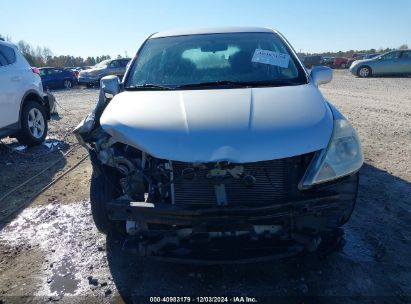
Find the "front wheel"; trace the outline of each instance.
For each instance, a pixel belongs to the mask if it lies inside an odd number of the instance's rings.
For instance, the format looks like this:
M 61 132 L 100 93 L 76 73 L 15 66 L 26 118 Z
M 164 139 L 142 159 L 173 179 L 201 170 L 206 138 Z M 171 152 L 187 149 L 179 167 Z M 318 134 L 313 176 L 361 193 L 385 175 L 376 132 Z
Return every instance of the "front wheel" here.
M 73 84 L 71 80 L 67 79 L 63 81 L 63 85 L 65 89 L 69 89 L 73 87 L 72 86 Z
M 121 195 L 119 180 L 115 173 L 110 170 L 101 168 L 97 169 L 93 167 L 93 172 L 91 180 L 90 191 L 90 199 L 92 216 L 96 226 L 99 231 L 105 234 L 110 234 L 116 232 L 122 232 L 124 231 L 119 224 L 109 219 L 106 206 L 108 203 Z
M 340 65 L 341 69 L 345 69 L 347 66 L 347 64 L 345 63 L 343 63 Z
M 370 68 L 366 66 L 363 66 L 359 68 L 357 73 L 359 77 L 363 78 L 368 77 L 370 77 L 372 74 L 372 72 Z
M 21 128 L 18 135 L 16 137 L 20 143 L 24 145 L 31 146 L 37 145 L 42 143 L 47 136 L 48 126 L 46 118 L 45 111 L 44 107 L 35 101 L 28 101 L 24 106 L 22 110 L 21 117 Z

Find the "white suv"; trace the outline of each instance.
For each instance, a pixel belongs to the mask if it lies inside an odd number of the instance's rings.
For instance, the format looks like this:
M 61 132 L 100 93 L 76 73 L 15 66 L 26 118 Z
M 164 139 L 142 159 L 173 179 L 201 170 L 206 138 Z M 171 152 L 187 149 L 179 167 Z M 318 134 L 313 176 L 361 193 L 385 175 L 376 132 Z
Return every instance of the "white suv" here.
M 4 41 L 0 41 L 0 138 L 8 136 L 17 138 L 21 144 L 32 146 L 43 142 L 47 134 L 48 125 L 47 122 L 54 110 L 54 97 L 50 94 L 43 92 L 42 84 L 38 69 L 31 67 L 24 57 L 18 50 L 16 46 L 10 43 Z

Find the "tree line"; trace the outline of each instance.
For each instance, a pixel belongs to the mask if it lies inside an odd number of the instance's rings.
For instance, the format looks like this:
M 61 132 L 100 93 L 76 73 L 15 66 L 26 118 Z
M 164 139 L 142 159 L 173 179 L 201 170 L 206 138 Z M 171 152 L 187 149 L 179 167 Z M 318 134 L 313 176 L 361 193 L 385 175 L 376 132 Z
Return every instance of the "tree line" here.
M 33 46 L 26 42 L 22 40 L 16 43 L 17 47 L 24 56 L 31 66 L 40 67 L 50 66 L 59 67 L 73 67 L 92 66 L 102 61 L 107 59 L 111 59 L 111 55 L 105 55 L 94 57 L 90 57 L 84 58 L 80 56 L 75 57 L 70 55 L 54 55 L 52 51 L 47 47 Z M 1 38 L 7 41 L 11 41 L 11 38 L 8 36 L 4 36 L 0 34 L 0 38 Z
M 403 44 L 397 48 L 384 48 L 374 49 L 374 48 L 366 50 L 355 50 L 343 51 L 333 52 L 313 53 L 299 53 L 299 55 L 306 56 L 315 56 L 334 57 L 345 57 L 350 58 L 354 54 L 362 53 L 367 54 L 376 54 L 376 53 L 380 54 L 399 49 L 399 50 L 404 49 L 408 49 L 408 45 L 407 44 Z
M 23 40 L 16 43 L 19 49 L 31 65 L 37 67 L 51 66 L 60 67 L 73 67 L 92 66 L 106 59 L 111 59 L 110 55 L 105 55 L 94 57 L 90 57 L 84 58 L 80 56 L 76 57 L 69 55 L 58 55 L 60 56 L 53 55 L 52 51 L 47 47 L 40 47 L 38 46 L 34 47 Z M 329 57 L 352 57 L 353 54 L 358 53 L 364 53 L 368 54 L 383 53 L 394 50 L 393 48 L 378 48 L 380 49 L 354 50 L 333 52 L 313 53 L 299 53 L 302 57 L 315 55 L 319 55 Z M 9 36 L 4 37 L 0 33 L 0 37 L 7 41 L 12 41 Z M 408 49 L 408 44 L 403 44 L 397 49 Z M 117 58 L 121 58 L 120 54 Z

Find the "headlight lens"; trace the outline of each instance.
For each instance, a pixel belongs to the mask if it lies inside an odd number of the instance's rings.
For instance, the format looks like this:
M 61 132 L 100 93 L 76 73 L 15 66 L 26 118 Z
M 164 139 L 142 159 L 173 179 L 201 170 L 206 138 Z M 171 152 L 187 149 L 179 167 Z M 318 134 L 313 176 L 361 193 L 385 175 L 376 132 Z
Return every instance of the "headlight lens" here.
M 317 155 L 310 165 L 303 180 L 303 187 L 309 186 L 333 180 L 353 173 L 359 170 L 363 163 L 363 156 L 359 139 L 354 129 L 348 121 L 344 119 L 334 120 L 334 128 L 332 138 L 327 149 Z

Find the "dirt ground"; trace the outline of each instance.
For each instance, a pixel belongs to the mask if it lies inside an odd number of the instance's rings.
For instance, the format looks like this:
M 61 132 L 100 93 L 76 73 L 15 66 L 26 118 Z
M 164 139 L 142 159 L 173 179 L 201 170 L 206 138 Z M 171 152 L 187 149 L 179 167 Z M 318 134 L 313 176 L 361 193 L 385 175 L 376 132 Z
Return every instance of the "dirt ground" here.
M 339 108 L 357 129 L 362 142 L 365 164 L 361 171 L 359 195 L 356 208 L 350 221 L 344 226 L 346 245 L 342 250 L 325 258 L 309 256 L 255 264 L 205 267 L 163 263 L 138 258 L 121 250 L 121 243 L 115 239 L 107 239 L 94 228 L 88 203 L 91 168 L 87 159 L 40 195 L 35 196 L 40 190 L 76 164 L 86 153 L 69 133 L 93 107 L 98 95 L 98 90 L 81 88 L 54 92 L 58 103 L 59 116 L 50 121 L 49 138 L 64 141 L 52 151 L 43 146 L 19 152 L 13 150 L 18 144 L 6 138 L 0 146 L 0 198 L 15 187 L 54 163 L 52 167 L 0 202 L 0 302 L 26 302 L 61 301 L 69 303 L 87 301 L 99 303 L 149 302 L 148 296 L 242 296 L 255 297 L 262 302 L 273 303 L 268 297 L 275 296 L 288 302 L 293 297 L 321 295 L 327 297 L 316 299 L 315 303 L 350 302 L 368 302 L 407 303 L 411 301 L 411 78 L 382 78 L 360 79 L 352 76 L 346 71 L 337 70 L 331 83 L 320 87 L 325 97 Z

